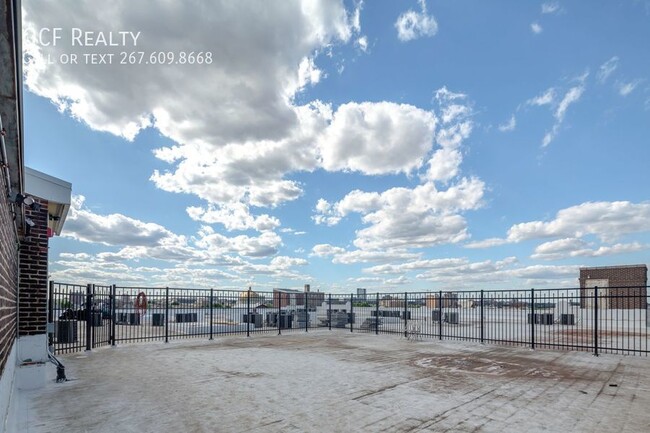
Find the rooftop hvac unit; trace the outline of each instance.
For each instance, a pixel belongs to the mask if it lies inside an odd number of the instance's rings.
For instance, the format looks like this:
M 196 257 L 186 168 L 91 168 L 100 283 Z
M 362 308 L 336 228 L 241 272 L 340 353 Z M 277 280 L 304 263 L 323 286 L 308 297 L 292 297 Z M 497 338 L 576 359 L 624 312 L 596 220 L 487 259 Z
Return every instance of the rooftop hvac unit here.
M 280 318 L 280 328 L 283 329 L 288 329 L 292 328 L 293 320 L 293 315 L 287 314 L 285 315 L 281 315 Z
M 161 313 L 152 313 L 152 326 L 157 326 L 155 327 L 164 326 L 165 322 L 165 314 Z
M 77 341 L 78 332 L 77 325 L 77 321 L 58 321 L 57 326 L 56 333 L 57 343 L 65 344 L 74 343 Z
M 263 327 L 263 319 L 262 314 L 252 313 L 248 313 L 250 314 L 244 314 L 243 317 L 243 323 L 249 323 L 253 324 L 255 328 L 259 328 Z
M 177 313 L 176 312 L 175 317 L 177 323 L 193 323 L 198 321 L 198 314 L 196 313 Z
M 450 324 L 458 324 L 459 322 L 459 316 L 457 312 L 447 312 L 444 317 L 444 321 Z
M 554 314 L 550 313 L 528 313 L 527 318 L 527 324 L 533 324 L 531 323 L 542 325 L 552 325 L 554 322 Z M 574 316 L 572 315 L 565 315 L 568 316 Z
M 560 317 L 560 323 L 563 325 L 575 325 L 575 318 L 574 314 L 561 314 Z

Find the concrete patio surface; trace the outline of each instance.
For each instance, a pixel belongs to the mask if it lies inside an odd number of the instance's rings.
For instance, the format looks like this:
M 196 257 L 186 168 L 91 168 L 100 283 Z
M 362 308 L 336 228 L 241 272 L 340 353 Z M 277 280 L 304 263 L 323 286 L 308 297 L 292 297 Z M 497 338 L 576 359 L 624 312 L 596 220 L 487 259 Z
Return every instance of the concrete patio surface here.
M 496 432 L 646 432 L 650 425 L 650 358 L 607 355 L 596 357 L 587 352 L 533 351 L 527 348 L 466 342 L 427 340 L 414 342 L 392 335 L 380 335 L 321 330 L 307 333 L 295 332 L 280 336 L 229 337 L 168 343 L 131 344 L 62 356 L 69 382 L 54 384 L 55 368 L 50 368 L 51 378 L 44 389 L 19 393 L 18 430 L 22 433 L 68 432 Z

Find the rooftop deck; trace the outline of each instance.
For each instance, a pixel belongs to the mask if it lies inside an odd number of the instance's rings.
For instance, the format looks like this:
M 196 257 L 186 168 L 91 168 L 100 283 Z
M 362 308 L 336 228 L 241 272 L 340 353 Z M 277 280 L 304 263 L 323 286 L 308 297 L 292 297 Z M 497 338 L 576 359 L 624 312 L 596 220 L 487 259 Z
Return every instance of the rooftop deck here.
M 397 336 L 346 333 L 342 331 L 313 330 L 309 333 L 225 337 L 210 341 L 158 342 L 105 348 L 62 356 L 69 382 L 57 385 L 53 366 L 49 371 L 51 378 L 44 389 L 19 393 L 19 431 L 24 433 L 65 432 L 326 432 L 389 431 L 517 432 L 554 431 L 589 432 L 645 432 L 650 422 L 650 361 L 647 357 L 595 356 L 586 352 L 534 351 L 526 348 L 465 342 L 426 340 L 413 342 Z

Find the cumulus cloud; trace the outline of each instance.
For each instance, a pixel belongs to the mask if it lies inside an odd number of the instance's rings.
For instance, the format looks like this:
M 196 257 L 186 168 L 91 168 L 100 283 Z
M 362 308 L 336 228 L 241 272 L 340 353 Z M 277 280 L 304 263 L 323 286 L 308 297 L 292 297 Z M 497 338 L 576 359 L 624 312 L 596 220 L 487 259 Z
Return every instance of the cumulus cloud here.
M 420 167 L 426 154 L 432 145 L 436 119 L 433 114 L 410 105 L 382 102 L 378 103 L 349 103 L 341 105 L 333 116 L 331 123 L 320 138 L 322 165 L 325 169 L 332 171 L 358 171 L 365 174 L 407 173 Z
M 611 243 L 625 234 L 646 232 L 650 231 L 650 203 L 645 202 L 637 203 L 632 203 L 628 201 L 616 201 L 614 202 L 588 202 L 560 210 L 552 221 L 532 221 L 513 225 L 508 231 L 507 237 L 502 239 L 496 238 L 470 243 L 465 246 L 472 248 L 485 248 L 508 243 L 515 243 L 531 239 L 552 238 L 581 238 L 587 235 L 597 236 L 602 242 Z M 550 244 L 550 247 L 556 248 L 567 245 L 569 241 L 565 240 L 554 244 Z
M 397 31 L 398 39 L 403 42 L 409 41 L 423 37 L 432 37 L 438 32 L 438 25 L 434 16 L 427 14 L 427 9 L 425 0 L 420 0 L 420 11 L 418 12 L 409 9 L 398 17 L 394 25 Z
M 471 118 L 473 112 L 466 94 L 449 91 L 445 86 L 435 91 L 434 98 L 438 108 L 440 120 L 438 129 L 436 133 L 436 142 L 440 147 L 436 149 L 429 159 L 427 172 L 422 176 L 423 180 L 433 182 L 437 181 L 446 182 L 456 177 L 459 173 L 462 160 L 461 145 L 471 134 L 473 127 Z
M 459 212 L 480 208 L 485 186 L 483 182 L 475 178 L 464 178 L 456 184 L 443 191 L 438 190 L 433 182 L 427 182 L 412 189 L 406 188 L 392 188 L 381 193 L 373 193 L 358 191 L 353 191 L 337 203 L 329 204 L 326 208 L 330 215 L 321 215 L 326 218 L 331 216 L 341 218 L 351 213 L 357 213 L 361 215 L 363 223 L 368 226 L 358 231 L 354 244 L 357 248 L 364 250 L 378 250 L 408 248 L 421 248 L 446 243 L 456 243 L 468 238 L 467 224 Z
M 327 244 L 318 244 L 313 247 L 311 255 L 314 256 L 324 258 L 332 257 L 332 262 L 340 264 L 368 263 L 371 262 L 376 263 L 398 261 L 408 261 L 420 259 L 420 254 L 407 252 L 406 250 L 367 251 L 363 250 L 355 250 L 349 251 L 343 248 L 334 246 Z
M 533 22 L 530 26 L 531 30 L 534 34 L 540 34 L 543 30 L 542 26 L 538 23 L 537 22 Z
M 459 178 L 460 165 L 462 161 L 461 145 L 472 131 L 472 110 L 465 94 L 453 92 L 444 87 L 435 92 L 434 99 L 438 109 L 437 123 L 434 113 L 415 111 L 415 117 L 425 117 L 428 127 L 416 135 L 425 137 L 417 148 L 417 164 L 421 163 L 423 155 L 429 152 L 428 169 L 420 174 L 421 184 L 412 188 L 394 188 L 381 192 L 352 191 L 337 202 L 332 203 L 322 198 L 317 202 L 313 219 L 318 224 L 335 225 L 351 214 L 359 214 L 362 222 L 366 227 L 356 232 L 356 238 L 353 243 L 358 249 L 365 252 L 428 247 L 439 244 L 460 242 L 469 236 L 466 222 L 461 213 L 480 207 L 485 185 L 479 178 Z M 395 164 L 404 160 L 393 157 Z M 409 107 L 409 113 L 414 111 Z
M 634 252 L 649 248 L 649 246 L 641 244 L 637 242 L 629 243 L 619 243 L 612 245 L 603 245 L 596 248 L 592 247 L 589 243 L 582 239 L 578 238 L 565 238 L 547 242 L 537 246 L 531 258 L 535 259 L 550 260 L 557 260 L 569 257 L 596 257 L 613 255 Z
M 106 245 L 141 246 L 150 247 L 167 243 L 184 242 L 183 237 L 174 234 L 162 226 L 154 223 L 147 223 L 119 214 L 100 215 L 93 212 L 84 206 L 85 196 L 75 195 L 72 200 L 69 214 L 66 220 L 66 229 L 63 233 L 63 237 L 69 237 L 83 242 L 100 243 Z
M 218 223 L 223 225 L 228 231 L 254 229 L 258 231 L 263 231 L 274 230 L 280 226 L 280 221 L 276 218 L 265 214 L 254 217 L 250 214 L 248 206 L 242 203 L 233 203 L 220 206 L 211 205 L 207 208 L 201 207 L 187 207 L 187 214 L 194 220 L 210 224 Z
M 273 232 L 264 232 L 256 237 L 241 235 L 230 238 L 216 232 L 210 226 L 203 226 L 199 233 L 199 237 L 196 241 L 197 246 L 214 252 L 223 254 L 228 253 L 236 253 L 242 256 L 255 257 L 268 257 L 276 254 L 282 243 L 280 236 Z
M 215 212 L 240 204 L 257 207 L 273 207 L 300 196 L 303 191 L 297 182 L 285 179 L 288 173 L 319 167 L 320 152 L 313 144 L 328 125 L 332 115 L 331 107 L 316 100 L 299 106 L 294 100 L 302 90 L 321 81 L 325 76 L 318 66 L 318 54 L 337 45 L 354 41 L 360 30 L 360 1 L 349 12 L 340 1 L 293 1 L 277 6 L 238 3 L 237 8 L 224 1 L 212 3 L 215 13 L 204 14 L 201 8 L 181 7 L 169 2 L 143 1 L 135 5 L 125 0 L 113 2 L 111 8 L 98 15 L 94 1 L 24 3 L 25 84 L 29 91 L 49 99 L 64 111 L 96 130 L 109 132 L 132 141 L 142 128 L 153 127 L 177 144 L 154 151 L 155 156 L 170 165 L 169 170 L 155 170 L 150 179 L 157 187 L 171 192 L 193 194 L 216 206 L 199 211 L 192 210 L 194 216 L 222 220 Z M 121 29 L 140 33 L 135 51 L 148 53 L 189 51 L 209 53 L 209 61 L 198 64 L 151 64 L 119 65 L 121 47 L 96 47 L 98 53 L 115 55 L 111 65 L 67 65 L 47 62 L 47 58 L 57 58 L 62 54 L 75 54 L 82 58 L 85 47 L 71 46 L 70 30 L 78 27 L 95 31 Z M 59 26 L 66 35 L 53 47 L 38 44 L 39 29 Z M 214 43 L 228 39 L 229 44 Z M 234 226 L 251 225 L 239 222 Z
M 466 258 L 451 258 L 424 260 L 395 264 L 378 265 L 363 269 L 364 273 L 370 275 L 364 279 L 369 282 L 380 282 L 405 280 L 414 273 L 417 280 L 438 283 L 445 287 L 456 289 L 463 288 L 471 288 L 478 284 L 511 284 L 515 281 L 523 281 L 528 285 L 557 285 L 559 281 L 565 281 L 574 282 L 578 274 L 578 266 L 521 265 L 516 257 L 507 257 L 500 260 L 494 260 L 472 261 Z M 393 276 L 392 278 L 382 277 L 382 275 Z
M 79 253 L 71 252 L 61 253 L 58 260 L 53 262 L 51 271 L 53 278 L 68 275 L 65 279 L 76 278 L 81 281 L 93 281 L 101 283 L 143 284 L 143 280 L 149 285 L 171 285 L 185 278 L 184 286 L 191 282 L 196 287 L 211 287 L 221 280 L 226 281 L 247 282 L 257 274 L 280 280 L 288 279 L 305 281 L 312 278 L 293 269 L 309 264 L 305 258 L 276 255 L 283 243 L 281 237 L 271 230 L 265 230 L 258 236 L 243 235 L 228 237 L 205 225 L 192 237 L 178 235 L 158 224 L 145 222 L 118 214 L 101 215 L 87 208 L 84 196 L 74 196 L 66 225 L 64 236 L 83 242 L 103 245 L 102 251 L 95 253 Z M 142 262 L 161 264 L 159 266 L 141 266 Z M 253 259 L 256 263 L 249 263 L 246 259 Z

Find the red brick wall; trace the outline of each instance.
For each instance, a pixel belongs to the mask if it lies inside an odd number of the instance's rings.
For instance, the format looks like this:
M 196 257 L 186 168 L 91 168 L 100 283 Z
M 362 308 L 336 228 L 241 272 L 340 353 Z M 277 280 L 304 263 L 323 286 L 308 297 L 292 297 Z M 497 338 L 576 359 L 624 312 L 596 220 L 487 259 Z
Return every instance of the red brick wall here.
M 41 205 L 41 210 L 37 212 L 25 205 L 25 216 L 34 222 L 35 226 L 30 228 L 30 233 L 21 244 L 20 253 L 20 273 L 19 320 L 18 327 L 20 336 L 46 333 L 47 315 L 48 256 L 48 245 L 47 228 L 48 218 L 47 201 L 36 199 Z
M 647 306 L 647 267 L 644 265 L 634 265 L 630 266 L 621 266 L 590 268 L 584 268 L 580 269 L 580 287 L 585 288 L 587 279 L 605 279 L 609 280 L 609 287 L 606 298 L 609 308 L 622 309 L 645 309 Z
M 18 275 L 18 237 L 14 227 L 14 220 L 10 205 L 7 200 L 6 177 L 2 174 L 0 184 L 0 299 L 0 374 L 3 370 L 16 335 L 16 298 Z

